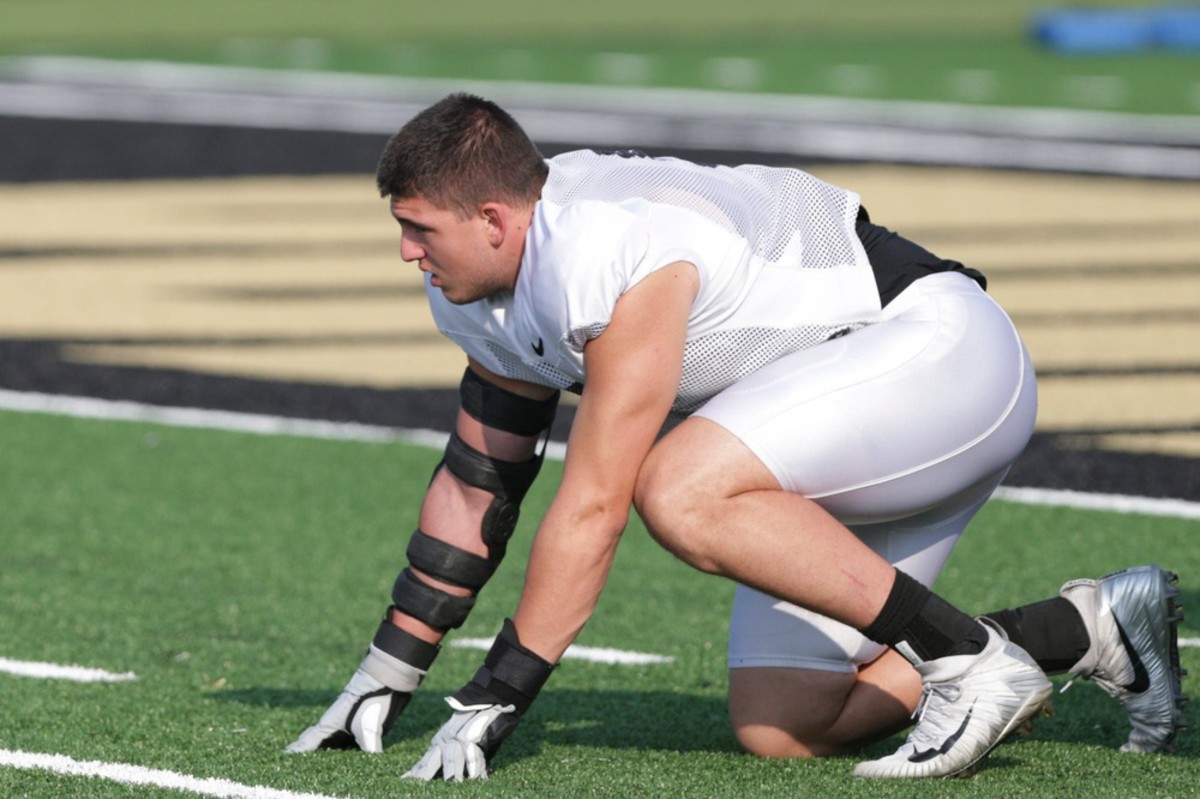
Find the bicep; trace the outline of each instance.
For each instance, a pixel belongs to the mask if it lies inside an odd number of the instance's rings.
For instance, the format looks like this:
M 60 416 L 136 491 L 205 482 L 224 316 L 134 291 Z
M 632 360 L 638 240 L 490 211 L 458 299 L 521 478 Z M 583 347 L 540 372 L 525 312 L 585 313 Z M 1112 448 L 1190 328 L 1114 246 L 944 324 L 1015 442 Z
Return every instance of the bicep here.
M 587 378 L 568 448 L 566 483 L 574 472 L 613 491 L 631 495 L 636 475 L 675 399 L 680 379 L 689 313 L 700 283 L 696 267 L 682 261 L 660 269 L 622 296 L 604 333 L 587 344 L 584 355 Z

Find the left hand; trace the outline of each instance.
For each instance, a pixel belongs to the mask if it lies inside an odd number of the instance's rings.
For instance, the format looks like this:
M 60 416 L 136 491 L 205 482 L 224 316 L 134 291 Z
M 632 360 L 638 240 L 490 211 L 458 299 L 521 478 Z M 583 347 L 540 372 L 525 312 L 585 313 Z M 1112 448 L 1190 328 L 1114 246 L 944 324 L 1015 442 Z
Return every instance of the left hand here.
M 447 701 L 456 712 L 436 734 L 427 752 L 403 777 L 429 781 L 441 776 L 444 781 L 462 781 L 466 779 L 488 779 L 488 760 L 520 721 L 514 705 L 488 704 L 464 705 L 454 697 L 448 697 Z
M 520 644 L 513 621 L 506 619 L 501 631 L 473 679 L 454 695 L 445 699 L 456 712 L 435 736 L 428 751 L 403 777 L 428 781 L 441 777 L 447 781 L 461 781 L 465 779 L 486 779 L 489 774 L 489 761 L 529 708 L 555 666 Z

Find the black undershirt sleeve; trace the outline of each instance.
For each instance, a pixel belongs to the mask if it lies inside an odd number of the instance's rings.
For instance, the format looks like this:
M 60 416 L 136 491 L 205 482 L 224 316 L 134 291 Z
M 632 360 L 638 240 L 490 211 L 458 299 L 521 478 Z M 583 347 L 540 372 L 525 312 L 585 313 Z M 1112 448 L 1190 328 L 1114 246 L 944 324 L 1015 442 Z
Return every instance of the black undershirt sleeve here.
M 922 247 L 886 228 L 872 223 L 865 208 L 860 207 L 856 224 L 856 232 L 865 249 L 873 270 L 882 305 L 885 307 L 909 285 L 919 278 L 939 272 L 956 271 L 974 279 L 982 288 L 987 289 L 987 280 L 983 274 L 956 261 L 941 259 Z

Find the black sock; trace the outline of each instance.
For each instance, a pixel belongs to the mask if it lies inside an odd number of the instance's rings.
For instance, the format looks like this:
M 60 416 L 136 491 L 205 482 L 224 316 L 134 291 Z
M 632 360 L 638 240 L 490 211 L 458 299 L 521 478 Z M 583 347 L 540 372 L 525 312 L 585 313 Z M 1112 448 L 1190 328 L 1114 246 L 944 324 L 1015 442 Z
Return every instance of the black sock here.
M 1060 674 L 1069 671 L 1086 653 L 1090 645 L 1090 636 L 1077 608 L 1068 600 L 1059 597 L 1015 608 L 984 614 L 1005 630 L 1010 640 L 1027 651 L 1047 674 Z
M 911 577 L 897 569 L 894 584 L 882 610 L 873 622 L 860 632 L 869 639 L 888 645 L 912 662 L 917 663 L 953 655 L 977 654 L 986 646 L 988 635 L 986 629 L 971 617 L 958 610 Z

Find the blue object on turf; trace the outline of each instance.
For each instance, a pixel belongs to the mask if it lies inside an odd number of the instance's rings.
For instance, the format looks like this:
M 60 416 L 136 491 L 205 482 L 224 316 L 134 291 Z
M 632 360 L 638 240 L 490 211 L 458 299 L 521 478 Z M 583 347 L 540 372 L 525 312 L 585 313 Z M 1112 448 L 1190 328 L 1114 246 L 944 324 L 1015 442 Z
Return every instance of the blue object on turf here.
M 1066 53 L 1104 53 L 1135 52 L 1152 46 L 1153 38 L 1152 16 L 1147 8 L 1129 9 L 1064 9 L 1043 10 L 1034 17 L 1031 28 L 1035 40 L 1054 50 Z
M 1186 50 L 1200 52 L 1200 5 L 1166 7 L 1154 10 L 1152 14 L 1152 37 L 1155 45 L 1162 48 L 1174 50 Z

